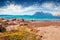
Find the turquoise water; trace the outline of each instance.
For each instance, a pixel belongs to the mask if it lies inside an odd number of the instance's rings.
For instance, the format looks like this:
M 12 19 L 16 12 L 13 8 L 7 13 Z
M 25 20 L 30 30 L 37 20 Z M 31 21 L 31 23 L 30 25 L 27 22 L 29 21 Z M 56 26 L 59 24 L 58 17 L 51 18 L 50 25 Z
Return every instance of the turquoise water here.
M 60 22 L 60 17 L 50 16 L 26 16 L 16 15 L 12 16 L 14 15 L 0 15 L 0 18 L 9 19 L 14 19 L 12 18 L 20 19 L 31 20 L 49 20 L 47 21 L 52 20 L 59 20 Z

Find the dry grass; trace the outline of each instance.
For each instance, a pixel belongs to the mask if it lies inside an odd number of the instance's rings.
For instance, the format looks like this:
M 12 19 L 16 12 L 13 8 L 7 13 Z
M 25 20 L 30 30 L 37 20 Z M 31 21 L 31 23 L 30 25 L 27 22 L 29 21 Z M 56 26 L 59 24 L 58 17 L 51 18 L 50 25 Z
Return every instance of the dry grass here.
M 21 27 L 17 30 L 19 30 L 19 32 L 9 32 L 11 33 L 4 32 L 4 33 L 1 37 L 0 35 L 0 40 L 37 40 L 36 37 L 36 35 L 35 34 L 28 31 L 26 31 L 28 30 L 23 27 Z

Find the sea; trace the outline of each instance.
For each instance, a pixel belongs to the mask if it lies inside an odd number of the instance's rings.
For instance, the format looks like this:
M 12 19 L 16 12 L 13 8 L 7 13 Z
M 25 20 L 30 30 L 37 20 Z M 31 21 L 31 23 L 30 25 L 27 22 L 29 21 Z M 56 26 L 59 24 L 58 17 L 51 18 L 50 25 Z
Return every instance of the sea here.
M 27 15 L 29 16 L 25 15 L 21 16 L 23 15 L 0 15 L 0 18 L 9 19 L 15 19 L 13 18 L 20 19 L 28 20 L 32 20 L 43 21 L 60 21 L 60 17 L 59 17 L 53 16 L 55 17 L 51 16 L 31 16 Z

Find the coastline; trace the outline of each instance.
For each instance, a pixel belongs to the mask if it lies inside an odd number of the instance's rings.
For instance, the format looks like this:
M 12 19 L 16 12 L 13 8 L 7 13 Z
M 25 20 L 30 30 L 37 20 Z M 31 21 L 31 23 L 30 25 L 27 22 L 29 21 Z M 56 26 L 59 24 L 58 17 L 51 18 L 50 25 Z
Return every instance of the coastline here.
M 60 21 L 36 21 L 36 20 L 29 20 L 28 21 L 23 19 L 10 19 L 11 20 L 3 19 L 3 18 L 0 18 L 0 27 L 2 27 L 0 28 L 0 35 L 2 35 L 0 37 L 3 36 L 4 39 L 4 32 L 5 32 L 5 34 L 9 35 L 8 34 L 11 34 L 12 35 L 12 34 L 15 34 L 17 32 L 18 33 L 19 32 L 20 33 L 20 31 L 25 30 L 28 31 L 29 33 L 32 33 L 34 34 L 37 35 L 36 37 L 38 38 L 39 40 L 50 40 L 51 39 L 51 40 L 60 40 L 60 38 L 59 38 L 60 36 L 59 35 L 60 35 L 59 29 L 60 30 Z M 1 28 L 3 28 L 2 30 Z M 57 34 L 58 32 L 59 34 Z M 57 38 L 55 39 L 55 38 Z M 22 29 L 21 29 L 22 28 Z M 3 30 L 4 30 L 4 31 Z M 12 31 L 13 30 L 13 31 Z M 23 31 L 24 32 L 24 31 Z M 11 33 L 12 32 L 12 33 Z M 26 34 L 26 33 L 25 33 Z M 18 34 L 17 34 L 18 35 Z M 2 40 L 2 39 L 1 40 Z
M 43 27 L 48 26 L 60 26 L 60 21 L 43 21 L 31 20 L 19 19 L 14 19 L 16 18 L 12 19 L 6 19 L 0 18 L 0 21 L 6 22 L 10 25 L 22 25 L 22 26 L 26 24 L 27 25 L 30 27 L 32 26 L 33 27 L 42 27 L 45 26 Z

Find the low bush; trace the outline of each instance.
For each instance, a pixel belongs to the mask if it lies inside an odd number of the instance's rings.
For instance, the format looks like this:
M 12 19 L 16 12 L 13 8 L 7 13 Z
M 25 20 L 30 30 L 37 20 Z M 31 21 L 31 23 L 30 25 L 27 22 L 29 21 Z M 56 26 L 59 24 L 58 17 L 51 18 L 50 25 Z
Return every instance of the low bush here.
M 26 32 L 24 28 L 20 28 L 20 32 L 10 33 L 6 33 L 2 36 L 0 36 L 0 39 L 3 40 L 36 40 L 36 35 L 27 31 Z

